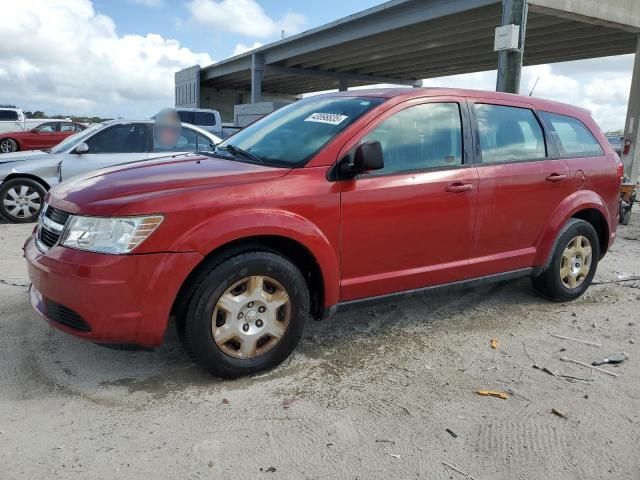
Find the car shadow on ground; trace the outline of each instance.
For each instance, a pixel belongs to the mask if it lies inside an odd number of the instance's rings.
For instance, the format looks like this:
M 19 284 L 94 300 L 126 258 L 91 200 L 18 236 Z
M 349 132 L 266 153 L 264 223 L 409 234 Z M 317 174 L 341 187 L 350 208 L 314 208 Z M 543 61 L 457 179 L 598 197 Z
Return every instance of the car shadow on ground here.
M 293 355 L 280 366 L 269 372 L 233 381 L 226 381 L 209 375 L 190 360 L 181 346 L 172 322 L 168 327 L 164 344 L 153 351 L 125 351 L 108 349 L 73 337 L 53 329 L 45 336 L 44 345 L 33 345 L 33 364 L 38 371 L 29 373 L 43 382 L 79 394 L 101 397 L 118 387 L 125 387 L 128 393 L 144 392 L 160 397 L 191 387 L 236 389 L 255 383 L 295 374 L 308 368 L 313 360 L 331 361 L 330 352 L 342 352 L 357 344 L 368 343 L 368 348 L 350 350 L 353 364 L 363 360 L 377 347 L 404 349 L 395 339 L 408 336 L 428 339 L 430 334 L 500 327 L 508 328 L 509 319 L 500 313 L 509 309 L 509 305 L 524 309 L 537 308 L 546 301 L 536 296 L 526 278 L 444 293 L 431 292 L 393 300 L 375 305 L 354 308 L 323 321 L 311 321 L 307 324 L 301 341 Z

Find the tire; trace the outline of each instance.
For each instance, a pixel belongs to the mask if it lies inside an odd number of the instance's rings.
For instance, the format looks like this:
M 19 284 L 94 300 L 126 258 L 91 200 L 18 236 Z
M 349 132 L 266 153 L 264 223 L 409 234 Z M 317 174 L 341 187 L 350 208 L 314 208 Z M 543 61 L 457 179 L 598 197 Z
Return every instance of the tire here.
M 44 202 L 46 191 L 43 185 L 36 181 L 28 178 L 14 178 L 0 184 L 0 216 L 4 217 L 7 221 L 15 223 L 26 223 L 36 221 Z
M 632 210 L 631 208 L 627 208 L 621 213 L 620 218 L 620 223 L 625 226 L 629 224 L 631 219 L 631 214 Z
M 4 138 L 0 140 L 0 154 L 4 153 L 8 153 L 15 152 L 19 150 L 18 145 L 16 141 L 10 138 Z
M 596 272 L 600 254 L 599 238 L 593 226 L 584 220 L 576 219 L 570 219 L 560 232 L 554 248 L 551 260 L 537 276 L 532 278 L 533 289 L 542 296 L 550 300 L 560 302 L 575 300 L 583 294 L 591 283 Z M 586 253 L 590 250 L 590 258 Z M 584 268 L 588 265 L 588 269 Z
M 237 255 L 223 261 L 203 274 L 181 312 L 179 335 L 185 349 L 192 359 L 211 374 L 225 378 L 235 378 L 252 374 L 275 367 L 287 358 L 299 342 L 310 310 L 310 298 L 307 284 L 300 270 L 289 260 L 275 253 L 264 251 L 255 251 Z

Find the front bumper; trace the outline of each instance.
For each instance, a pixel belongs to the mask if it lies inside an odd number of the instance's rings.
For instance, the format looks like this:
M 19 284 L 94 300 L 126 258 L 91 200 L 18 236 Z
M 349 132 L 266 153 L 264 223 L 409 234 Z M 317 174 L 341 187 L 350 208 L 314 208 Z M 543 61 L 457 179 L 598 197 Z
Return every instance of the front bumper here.
M 161 345 L 172 305 L 184 281 L 203 258 L 200 254 L 194 252 L 133 255 L 109 255 L 86 252 L 55 246 L 45 254 L 38 250 L 33 236 L 25 243 L 24 252 L 32 285 L 30 292 L 32 306 L 45 319 L 54 326 L 73 335 L 98 343 L 121 344 L 135 344 L 148 347 Z

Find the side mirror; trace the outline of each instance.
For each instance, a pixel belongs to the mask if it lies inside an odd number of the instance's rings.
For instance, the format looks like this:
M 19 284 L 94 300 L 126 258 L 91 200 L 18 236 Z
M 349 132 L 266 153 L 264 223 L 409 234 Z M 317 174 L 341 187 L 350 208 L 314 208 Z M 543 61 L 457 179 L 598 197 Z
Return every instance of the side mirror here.
M 355 150 L 353 162 L 345 162 L 341 164 L 341 172 L 345 178 L 352 178 L 356 175 L 363 172 L 382 169 L 384 166 L 383 154 L 382 147 L 379 141 L 370 141 L 360 144 Z
M 83 142 L 79 144 L 78 144 L 73 151 L 73 153 L 77 154 L 81 154 L 85 153 L 89 151 L 89 148 L 87 144 Z

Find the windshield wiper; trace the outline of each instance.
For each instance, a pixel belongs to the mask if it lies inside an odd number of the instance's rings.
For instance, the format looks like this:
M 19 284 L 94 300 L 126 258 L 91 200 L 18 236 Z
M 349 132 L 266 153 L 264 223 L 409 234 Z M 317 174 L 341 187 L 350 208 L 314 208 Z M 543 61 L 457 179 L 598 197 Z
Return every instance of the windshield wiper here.
M 257 163 L 264 163 L 262 158 L 250 152 L 239 147 L 235 146 L 231 144 L 226 145 L 218 148 L 223 148 L 232 153 L 237 155 L 241 155 Z

